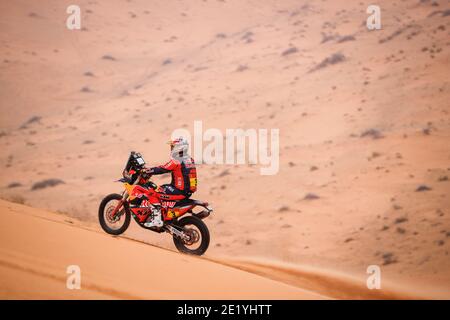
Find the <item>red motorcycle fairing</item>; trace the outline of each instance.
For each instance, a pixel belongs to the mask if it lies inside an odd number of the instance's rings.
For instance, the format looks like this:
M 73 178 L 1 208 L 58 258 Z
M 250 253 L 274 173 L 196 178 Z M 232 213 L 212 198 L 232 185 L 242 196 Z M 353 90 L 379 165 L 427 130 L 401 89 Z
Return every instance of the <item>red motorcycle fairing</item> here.
M 193 202 L 187 205 L 177 206 L 177 201 L 184 199 L 184 196 L 176 195 L 168 195 L 162 192 L 162 189 L 159 187 L 155 189 L 151 188 L 146 188 L 140 185 L 134 185 L 130 194 L 130 204 L 134 202 L 139 203 L 139 205 L 134 207 L 130 206 L 130 209 L 138 219 L 140 223 L 144 223 L 151 213 L 152 206 L 161 206 L 161 212 L 164 221 L 169 221 L 182 216 L 197 205 Z

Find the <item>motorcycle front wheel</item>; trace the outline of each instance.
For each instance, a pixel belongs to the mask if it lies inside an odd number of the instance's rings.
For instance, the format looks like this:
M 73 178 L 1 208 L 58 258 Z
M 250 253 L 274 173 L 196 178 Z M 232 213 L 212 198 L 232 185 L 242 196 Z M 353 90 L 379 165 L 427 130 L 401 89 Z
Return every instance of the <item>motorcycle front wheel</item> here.
M 184 230 L 189 236 L 189 240 L 177 238 L 174 234 L 173 240 L 176 247 L 180 252 L 190 254 L 197 255 L 201 255 L 205 253 L 209 246 L 210 240 L 210 236 L 209 231 L 205 223 L 200 219 L 196 217 L 192 216 L 188 216 L 183 218 L 179 220 L 174 224 Z
M 116 214 L 114 218 L 110 215 L 122 199 L 122 196 L 119 194 L 110 194 L 104 198 L 100 204 L 99 209 L 99 221 L 102 228 L 106 233 L 113 235 L 119 235 L 126 231 L 130 223 L 131 216 L 127 205 L 125 203 Z

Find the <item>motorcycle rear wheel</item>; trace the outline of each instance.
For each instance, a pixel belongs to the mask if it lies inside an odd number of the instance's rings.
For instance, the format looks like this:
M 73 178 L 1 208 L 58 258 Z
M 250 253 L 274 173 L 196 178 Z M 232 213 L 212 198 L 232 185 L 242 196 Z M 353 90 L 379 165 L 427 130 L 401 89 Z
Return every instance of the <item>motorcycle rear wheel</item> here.
M 108 212 L 105 212 L 105 209 L 111 208 L 106 206 L 112 201 L 121 201 L 122 197 L 120 194 L 110 194 L 104 198 L 100 204 L 99 209 L 99 221 L 102 228 L 106 233 L 113 235 L 119 235 L 126 231 L 129 226 L 131 218 L 131 214 L 130 213 L 127 205 L 125 203 L 121 210 L 126 210 L 122 214 L 126 216 L 123 220 L 122 225 L 117 228 L 113 228 L 109 226 L 109 223 L 112 223 L 112 225 L 121 221 L 113 222 L 106 222 Z
M 193 226 L 200 231 L 201 241 L 199 247 L 195 249 L 190 249 L 188 244 L 184 240 L 179 238 L 174 235 L 173 240 L 176 247 L 180 252 L 188 254 L 197 255 L 201 255 L 205 253 L 209 246 L 210 240 L 210 236 L 209 231 L 205 223 L 200 219 L 196 217 L 192 216 L 188 216 L 176 221 L 175 225 L 184 229 L 192 229 L 188 226 Z

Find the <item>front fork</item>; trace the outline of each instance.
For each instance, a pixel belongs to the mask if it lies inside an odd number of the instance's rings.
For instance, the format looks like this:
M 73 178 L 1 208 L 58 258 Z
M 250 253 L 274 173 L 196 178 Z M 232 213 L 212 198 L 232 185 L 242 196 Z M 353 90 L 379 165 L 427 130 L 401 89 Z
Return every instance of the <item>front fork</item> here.
M 122 207 L 124 203 L 128 200 L 129 195 L 127 191 L 125 190 L 124 190 L 121 201 L 118 204 L 114 209 L 112 213 L 111 214 L 111 218 L 114 219 Z M 136 180 L 133 184 L 134 185 L 138 184 L 139 180 L 140 180 L 141 176 L 139 175 Z
M 111 214 L 111 218 L 114 219 L 119 211 L 127 200 L 129 195 L 128 195 L 127 191 L 124 191 L 122 197 L 122 198 L 114 209 L 112 213 Z
M 111 219 L 115 219 L 117 214 L 120 210 L 128 197 L 128 194 L 125 198 L 125 194 L 111 213 Z

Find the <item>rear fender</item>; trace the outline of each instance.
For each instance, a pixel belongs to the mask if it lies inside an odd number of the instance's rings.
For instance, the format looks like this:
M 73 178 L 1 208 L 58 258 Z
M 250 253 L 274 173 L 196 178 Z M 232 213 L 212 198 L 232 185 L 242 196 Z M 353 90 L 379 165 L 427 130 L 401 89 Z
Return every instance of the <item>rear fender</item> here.
M 207 202 L 204 202 L 196 200 L 193 206 L 190 210 L 189 212 L 194 216 L 200 219 L 204 219 L 208 217 L 213 211 L 213 210 L 209 205 Z M 191 210 L 196 207 L 198 206 L 203 208 L 203 210 L 202 211 L 195 213 Z

